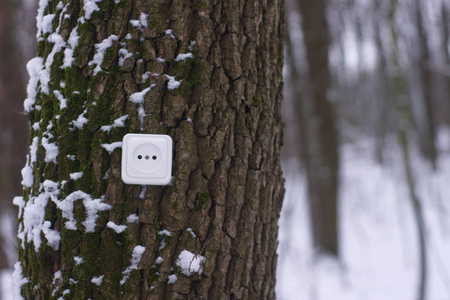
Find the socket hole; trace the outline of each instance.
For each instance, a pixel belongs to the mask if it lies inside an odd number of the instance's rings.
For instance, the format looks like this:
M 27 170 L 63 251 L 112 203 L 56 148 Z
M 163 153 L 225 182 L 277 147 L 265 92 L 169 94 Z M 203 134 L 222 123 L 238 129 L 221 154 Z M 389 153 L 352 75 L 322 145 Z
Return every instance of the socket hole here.
M 142 155 L 138 155 L 137 157 L 139 160 L 142 159 Z
M 149 159 L 149 155 L 146 155 L 145 158 L 147 161 Z
M 152 159 L 155 160 L 157 159 L 157 156 L 153 155 L 155 156 L 152 156 Z

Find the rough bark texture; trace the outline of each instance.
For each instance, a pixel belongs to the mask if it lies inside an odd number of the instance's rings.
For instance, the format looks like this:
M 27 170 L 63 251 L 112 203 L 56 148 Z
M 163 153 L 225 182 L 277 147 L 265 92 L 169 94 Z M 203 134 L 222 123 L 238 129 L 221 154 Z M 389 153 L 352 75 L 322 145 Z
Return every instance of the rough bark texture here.
M 283 182 L 280 166 L 281 120 L 284 8 L 283 0 L 172 1 L 108 0 L 93 2 L 77 0 L 51 1 L 44 8 L 44 15 L 55 14 L 50 32 L 44 32 L 38 44 L 38 55 L 44 58 L 44 65 L 53 57 L 47 94 L 41 77 L 35 102 L 29 114 L 33 127 L 30 144 L 39 139 L 35 163 L 31 148 L 29 161 L 34 177 L 32 186 L 25 188 L 24 203 L 15 199 L 21 208 L 19 225 L 20 265 L 16 263 L 16 272 L 28 281 L 22 285 L 22 295 L 28 299 L 146 299 L 274 299 L 278 218 L 283 196 Z M 125 185 L 120 178 L 120 148 L 108 153 L 102 145 L 117 142 L 128 132 L 170 135 L 174 141 L 173 183 L 167 187 Z M 202 272 L 182 273 L 176 259 L 184 249 L 204 259 Z M 74 50 L 74 60 L 71 67 L 61 68 L 70 46 L 69 37 L 76 30 L 80 39 Z M 99 51 L 98 44 L 115 34 L 105 52 L 99 73 L 95 73 L 96 64 L 89 64 Z M 90 207 L 96 201 L 100 205 L 94 233 L 87 230 Z M 127 114 L 125 127 L 113 126 L 109 133 L 100 128 Z M 148 88 L 143 105 L 130 101 L 130 95 Z M 121 234 L 105 225 L 110 221 L 127 227 Z M 73 203 L 75 230 L 68 227 L 70 203 Z M 52 142 L 59 148 L 56 160 L 50 156 Z M 134 251 L 137 268 L 133 267 L 133 251 L 145 247 L 141 258 Z M 98 7 L 88 20 L 87 4 Z M 59 49 L 55 49 L 59 34 L 66 43 Z M 52 240 L 52 234 L 61 232 L 60 244 Z M 37 234 L 43 242 L 39 247 L 31 239 Z M 32 213 L 40 209 L 46 217 L 39 219 Z M 83 172 L 80 179 L 71 179 L 70 173 Z M 192 53 L 192 57 L 180 61 L 178 55 Z M 168 283 L 170 274 L 178 276 L 175 283 Z M 63 108 L 60 95 L 67 100 L 67 108 Z M 134 214 L 139 217 L 138 223 L 127 217 Z M 174 80 L 182 83 L 173 90 Z
M 312 1 L 308 0 L 298 0 L 300 10 L 302 18 L 302 25 L 308 64 L 308 69 L 311 104 L 304 107 L 308 110 L 307 131 L 308 152 L 307 165 L 308 187 L 310 202 L 314 244 L 319 248 L 336 255 L 338 254 L 337 204 L 338 190 L 339 157 L 338 152 L 338 141 L 333 108 L 328 99 L 328 92 L 330 84 L 330 77 L 328 61 L 328 45 L 329 33 L 326 15 L 326 6 L 323 0 Z

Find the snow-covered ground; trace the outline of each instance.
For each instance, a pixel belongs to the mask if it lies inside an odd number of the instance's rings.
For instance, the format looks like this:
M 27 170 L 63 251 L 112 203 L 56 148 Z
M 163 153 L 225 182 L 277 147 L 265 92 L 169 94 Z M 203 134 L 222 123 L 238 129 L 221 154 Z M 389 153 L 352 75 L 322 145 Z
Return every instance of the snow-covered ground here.
M 419 265 L 417 232 L 401 166 L 401 157 L 398 150 L 393 147 L 386 166 L 380 166 L 373 161 L 373 145 L 369 141 L 342 147 L 342 183 L 340 197 L 340 221 L 341 259 L 339 263 L 328 257 L 318 257 L 314 254 L 309 228 L 308 206 L 305 192 L 305 177 L 299 170 L 296 160 L 285 162 L 286 195 L 280 222 L 279 251 L 279 260 L 277 284 L 277 300 L 413 300 L 417 298 L 419 271 Z M 450 131 L 441 133 L 440 148 L 442 154 L 437 172 L 432 172 L 426 164 L 413 152 L 417 188 L 426 219 L 428 262 L 427 300 L 450 300 Z M 10 272 L 2 272 L 0 276 L 2 300 L 12 300 L 12 281 Z
M 298 169 L 298 163 L 291 161 L 285 164 L 286 195 L 280 221 L 279 251 L 279 261 L 277 279 L 277 300 L 417 300 L 419 273 L 419 250 L 416 225 L 401 166 L 402 160 L 398 150 L 392 149 L 388 163 L 383 167 L 374 162 L 371 142 L 354 145 L 344 146 L 342 150 L 342 181 L 339 212 L 340 221 L 341 261 L 337 262 L 329 257 L 318 257 L 314 254 L 309 228 L 308 206 L 305 187 L 305 177 Z M 428 267 L 427 300 L 450 300 L 450 292 L 450 132 L 442 132 L 440 143 L 442 156 L 438 164 L 438 170 L 434 173 L 414 152 L 412 155 L 417 184 L 417 191 L 422 202 L 426 225 Z

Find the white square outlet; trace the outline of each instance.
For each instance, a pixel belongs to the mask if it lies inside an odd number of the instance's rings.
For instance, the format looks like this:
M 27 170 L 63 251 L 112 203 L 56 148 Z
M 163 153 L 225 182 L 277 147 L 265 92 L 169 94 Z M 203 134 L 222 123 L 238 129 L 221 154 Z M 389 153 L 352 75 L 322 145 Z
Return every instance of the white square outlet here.
M 128 184 L 153 185 L 166 185 L 171 181 L 172 169 L 172 141 L 171 137 L 167 135 L 147 134 L 126 134 L 123 139 L 122 152 L 122 166 L 121 175 L 124 182 Z

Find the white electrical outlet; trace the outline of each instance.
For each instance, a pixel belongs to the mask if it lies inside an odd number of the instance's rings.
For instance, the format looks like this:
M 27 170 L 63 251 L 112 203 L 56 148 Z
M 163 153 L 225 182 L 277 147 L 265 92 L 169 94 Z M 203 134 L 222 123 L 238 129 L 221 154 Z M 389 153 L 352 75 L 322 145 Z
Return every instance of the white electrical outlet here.
M 167 135 L 147 134 L 126 134 L 123 139 L 122 152 L 122 166 L 121 175 L 124 182 L 128 184 L 153 185 L 166 185 L 171 181 L 172 169 L 172 141 L 171 137 Z

